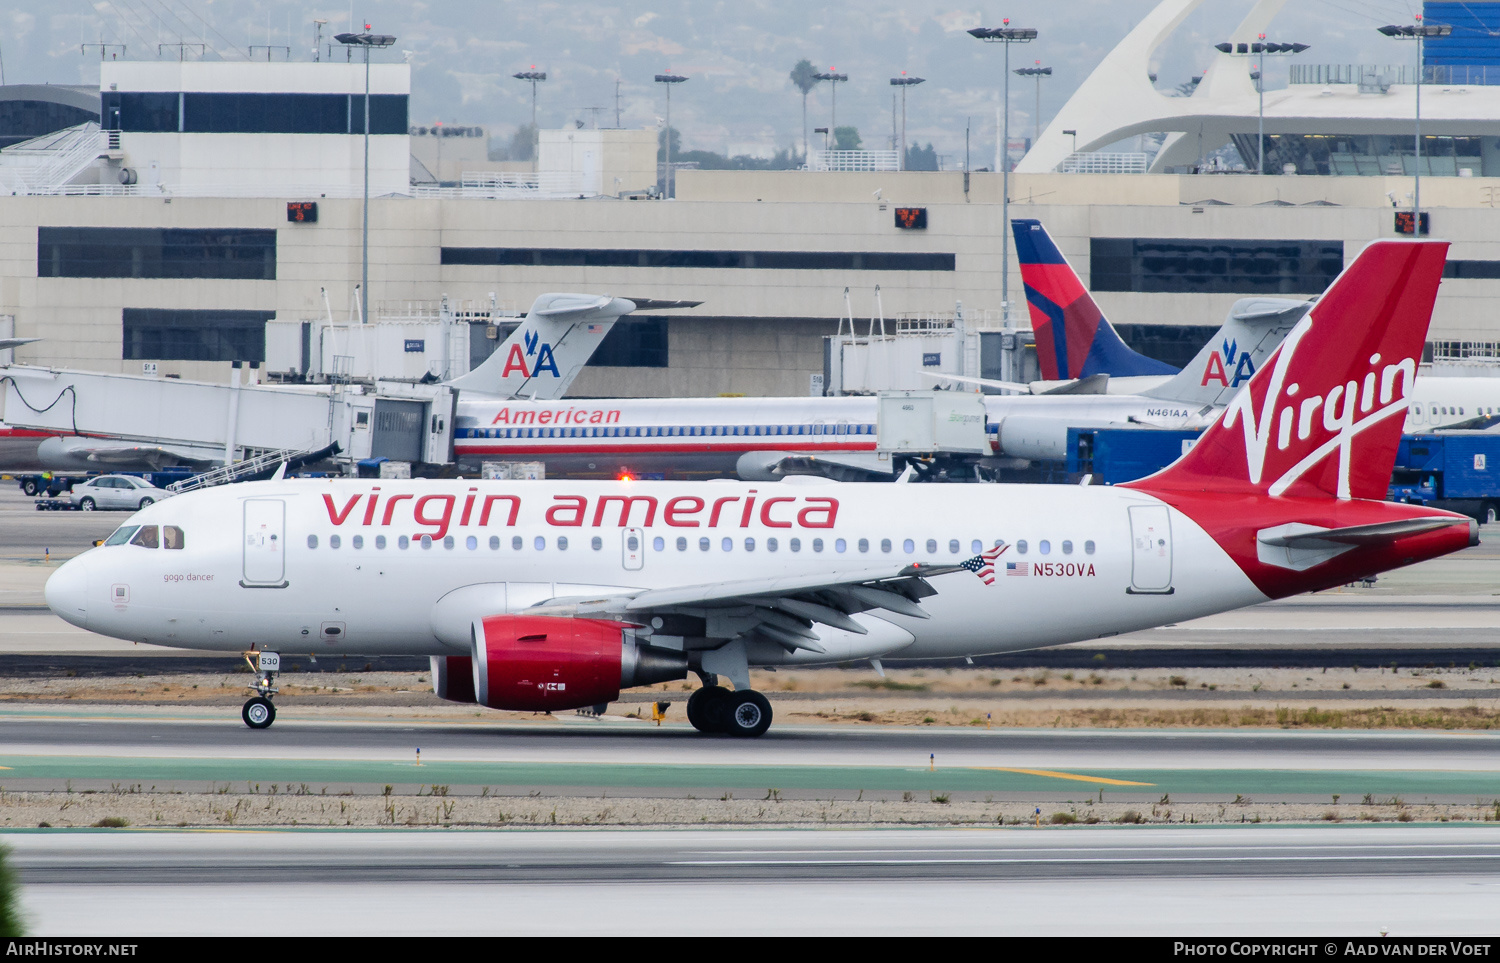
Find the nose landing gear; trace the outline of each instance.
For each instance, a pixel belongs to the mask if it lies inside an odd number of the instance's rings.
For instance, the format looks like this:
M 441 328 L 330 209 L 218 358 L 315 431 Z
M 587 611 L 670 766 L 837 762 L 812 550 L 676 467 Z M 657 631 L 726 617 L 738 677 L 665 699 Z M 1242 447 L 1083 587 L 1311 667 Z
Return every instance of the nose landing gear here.
M 279 690 L 275 686 L 275 678 L 279 673 L 279 653 L 263 652 L 245 654 L 246 661 L 257 676 L 256 681 L 247 686 L 258 694 L 246 702 L 242 709 L 242 718 L 246 725 L 253 729 L 266 729 L 275 721 L 276 712 L 272 699 Z M 252 661 L 252 655 L 257 657 Z

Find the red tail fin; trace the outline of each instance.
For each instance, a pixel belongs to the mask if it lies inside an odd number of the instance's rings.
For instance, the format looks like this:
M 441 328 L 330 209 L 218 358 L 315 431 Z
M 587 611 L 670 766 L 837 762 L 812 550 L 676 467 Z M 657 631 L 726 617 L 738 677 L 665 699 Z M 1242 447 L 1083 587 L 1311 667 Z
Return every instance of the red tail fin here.
M 1406 409 L 1446 257 L 1447 242 L 1381 240 L 1370 245 L 1342 272 L 1319 301 L 1186 455 L 1164 470 L 1129 486 L 1149 490 L 1198 490 L 1296 496 L 1381 499 L 1386 495 Z

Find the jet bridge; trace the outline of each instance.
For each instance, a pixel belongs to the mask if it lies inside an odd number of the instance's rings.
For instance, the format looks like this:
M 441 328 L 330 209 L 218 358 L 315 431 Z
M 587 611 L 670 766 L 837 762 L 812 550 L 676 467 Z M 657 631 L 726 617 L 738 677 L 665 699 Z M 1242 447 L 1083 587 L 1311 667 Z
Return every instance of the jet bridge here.
M 60 470 L 107 470 L 178 465 L 202 468 L 231 464 L 265 451 L 310 451 L 338 445 L 338 461 L 347 465 L 374 456 L 444 467 L 453 462 L 453 429 L 456 392 L 449 386 L 390 383 L 293 387 L 239 384 L 239 368 L 228 384 L 23 366 L 0 367 L 6 425 L 56 434 L 42 441 L 37 452 L 43 467 Z

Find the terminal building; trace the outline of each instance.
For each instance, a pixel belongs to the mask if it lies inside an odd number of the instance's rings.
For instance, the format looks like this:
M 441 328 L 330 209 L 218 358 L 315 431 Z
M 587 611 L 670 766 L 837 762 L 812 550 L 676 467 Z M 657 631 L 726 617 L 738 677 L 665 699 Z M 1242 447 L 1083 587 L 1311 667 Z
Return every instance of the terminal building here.
M 1011 304 L 1002 303 L 1001 174 L 957 171 L 679 171 L 671 201 L 655 191 L 655 130 L 544 130 L 535 172 L 413 161 L 409 69 L 403 63 L 375 63 L 370 69 L 369 300 L 371 317 L 417 315 L 442 301 L 475 306 L 474 357 L 496 344 L 495 320 L 524 311 L 538 294 L 562 290 L 703 303 L 694 309 L 638 313 L 619 325 L 571 390 L 573 396 L 805 395 L 826 381 L 825 339 L 855 316 L 862 331 L 872 315 L 940 323 L 960 309 L 972 330 L 1027 329 L 1019 268 L 1009 265 Z M 94 118 L 0 150 L 0 311 L 18 336 L 44 339 L 15 350 L 17 362 L 223 381 L 233 362 L 262 363 L 267 321 L 356 320 L 363 247 L 365 72 L 361 63 L 105 63 Z M 1252 295 L 1315 297 L 1371 239 L 1392 236 L 1413 181 L 1405 167 L 1365 169 L 1356 143 L 1354 171 L 1317 168 L 1267 176 L 1191 173 L 1192 163 L 1158 165 L 1159 173 L 1084 173 L 1077 156 L 1108 145 L 1128 118 L 1054 157 L 1050 128 L 1010 180 L 1012 217 L 1039 217 L 1132 346 L 1169 362 L 1184 362 L 1221 321 L 1233 300 Z M 1476 138 L 1479 159 L 1425 167 L 1421 198 L 1434 234 L 1454 242 L 1430 337 L 1440 354 L 1494 351 L 1452 345 L 1500 341 L 1492 306 L 1500 291 L 1500 170 L 1485 159 L 1500 141 L 1499 100 L 1435 137 Z M 1312 100 L 1348 109 L 1320 120 L 1323 130 L 1347 134 L 1372 117 L 1361 94 L 1304 85 Z M 1167 0 L 1148 19 L 1153 38 L 1193 0 Z M 1241 89 L 1221 134 L 1239 145 L 1245 108 Z M 1475 85 L 1453 101 L 1485 106 L 1500 86 Z M 1190 133 L 1162 126 L 1164 114 L 1148 119 L 1168 135 L 1168 159 Z M 1267 92 L 1267 130 L 1287 139 L 1315 134 L 1274 123 Z M 994 375 L 982 357 L 968 374 Z M 1396 83 L 1375 104 L 1397 103 Z

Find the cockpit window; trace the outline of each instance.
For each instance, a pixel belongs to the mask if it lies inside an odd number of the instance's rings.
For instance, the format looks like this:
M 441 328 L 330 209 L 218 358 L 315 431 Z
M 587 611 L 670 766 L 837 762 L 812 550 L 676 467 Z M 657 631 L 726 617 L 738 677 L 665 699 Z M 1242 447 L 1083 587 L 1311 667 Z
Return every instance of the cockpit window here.
M 139 531 L 130 540 L 130 544 L 151 549 L 155 549 L 159 547 L 158 527 L 154 525 L 146 525 L 140 527 Z
M 104 543 L 105 546 L 113 546 L 127 543 L 131 537 L 137 530 L 140 526 L 128 525 L 120 528 L 107 539 Z
M 185 540 L 183 530 L 176 526 L 167 525 L 162 527 L 162 535 L 163 547 L 170 550 L 175 549 L 179 550 L 185 548 Z

